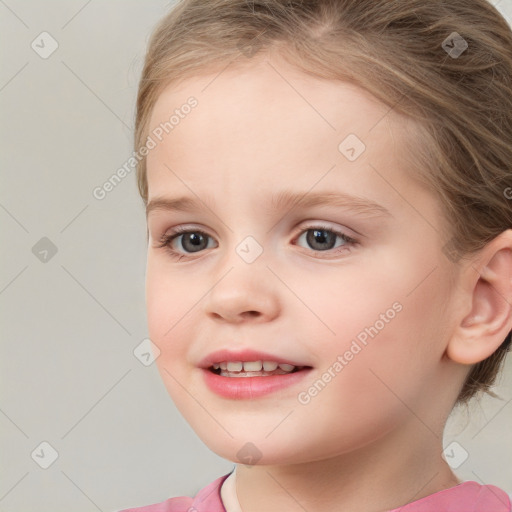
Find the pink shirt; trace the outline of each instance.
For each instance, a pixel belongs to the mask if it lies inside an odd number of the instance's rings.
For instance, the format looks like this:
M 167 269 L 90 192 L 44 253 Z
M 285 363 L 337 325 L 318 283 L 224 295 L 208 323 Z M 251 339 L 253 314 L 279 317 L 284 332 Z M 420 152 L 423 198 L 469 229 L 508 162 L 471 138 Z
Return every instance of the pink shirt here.
M 465 481 L 453 487 L 435 493 L 388 512 L 512 512 L 512 506 L 508 495 L 501 489 L 492 485 L 481 485 L 474 481 Z M 163 502 L 142 507 L 126 509 L 118 512 L 226 512 L 221 499 L 220 489 L 222 484 L 230 474 L 227 474 L 217 479 L 199 491 L 194 498 L 188 497 L 179 497 L 171 498 Z

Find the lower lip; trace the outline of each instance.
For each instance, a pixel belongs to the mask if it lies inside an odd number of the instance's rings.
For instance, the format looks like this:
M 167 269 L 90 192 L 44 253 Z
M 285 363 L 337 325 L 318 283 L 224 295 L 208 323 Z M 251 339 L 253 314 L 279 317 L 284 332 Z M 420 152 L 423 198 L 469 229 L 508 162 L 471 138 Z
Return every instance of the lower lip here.
M 207 369 L 202 369 L 205 381 L 210 390 L 221 396 L 232 399 L 250 399 L 260 397 L 271 393 L 294 385 L 298 383 L 310 373 L 311 369 L 304 369 L 290 374 L 252 377 L 226 377 L 218 375 Z

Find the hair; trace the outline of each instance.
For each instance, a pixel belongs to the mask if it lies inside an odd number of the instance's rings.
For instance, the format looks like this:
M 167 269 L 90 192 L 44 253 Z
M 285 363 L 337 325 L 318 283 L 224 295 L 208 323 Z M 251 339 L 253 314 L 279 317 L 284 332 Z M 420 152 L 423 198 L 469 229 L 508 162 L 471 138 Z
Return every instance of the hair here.
M 480 251 L 487 243 L 512 226 L 511 192 L 512 180 L 512 31 L 500 12 L 486 0 L 201 0 L 180 0 L 158 24 L 150 38 L 138 91 L 134 140 L 136 148 L 141 148 L 149 134 L 149 123 L 156 100 L 165 87 L 215 69 L 220 70 L 236 58 L 242 61 L 275 49 L 299 70 L 318 78 L 346 81 L 363 88 L 399 114 L 415 120 L 414 136 L 404 142 L 415 177 L 439 198 L 449 239 L 442 250 L 454 266 L 462 258 Z M 496 397 L 491 390 L 511 344 L 510 334 L 493 354 L 470 369 L 455 404 L 465 404 L 480 391 Z M 146 158 L 141 158 L 136 166 L 139 192 L 146 205 L 148 198 Z M 449 42 L 455 36 L 459 43 Z

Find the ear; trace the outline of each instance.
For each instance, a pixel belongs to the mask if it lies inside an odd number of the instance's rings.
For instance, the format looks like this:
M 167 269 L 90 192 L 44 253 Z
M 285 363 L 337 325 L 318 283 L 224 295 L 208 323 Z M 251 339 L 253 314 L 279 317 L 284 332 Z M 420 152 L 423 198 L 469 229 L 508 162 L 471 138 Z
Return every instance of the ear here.
M 475 364 L 487 358 L 497 350 L 512 329 L 512 229 L 507 229 L 490 242 L 470 260 L 462 274 L 461 293 L 463 294 L 459 311 L 460 320 L 447 347 L 446 354 L 451 360 L 463 364 Z

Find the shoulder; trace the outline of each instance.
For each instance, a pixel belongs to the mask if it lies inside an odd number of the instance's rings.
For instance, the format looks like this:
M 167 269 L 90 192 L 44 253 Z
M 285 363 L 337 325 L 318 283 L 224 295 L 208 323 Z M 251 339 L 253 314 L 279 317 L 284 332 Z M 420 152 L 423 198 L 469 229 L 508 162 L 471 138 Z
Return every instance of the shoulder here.
M 220 492 L 221 485 L 230 473 L 228 473 L 212 482 L 198 492 L 195 497 L 176 497 L 168 499 L 163 502 L 158 503 L 141 507 L 125 509 L 118 512 L 226 512 L 222 502 Z
M 491 485 L 480 485 L 479 483 L 472 481 L 462 483 L 473 489 L 468 491 L 468 496 L 474 500 L 474 512 L 484 512 L 488 510 L 492 510 L 498 512 L 512 512 L 512 506 L 510 498 L 506 492 L 497 486 Z
M 400 508 L 389 512 L 432 512 L 432 510 L 440 512 L 512 512 L 512 507 L 510 498 L 505 491 L 494 485 L 482 485 L 474 481 L 464 481 L 458 485 L 438 492 L 408 504 Z

